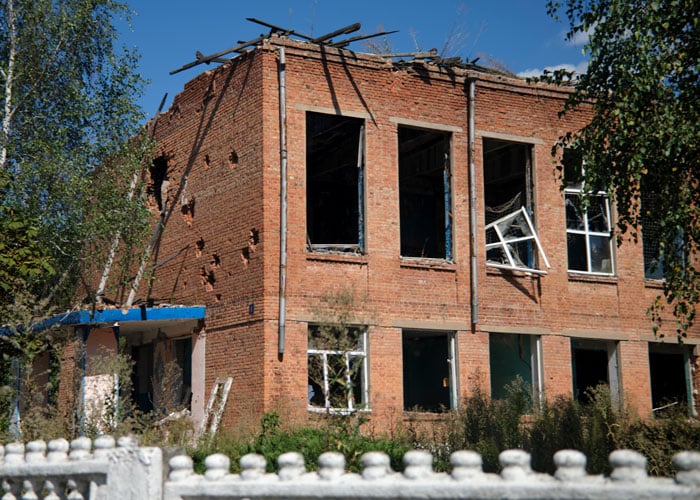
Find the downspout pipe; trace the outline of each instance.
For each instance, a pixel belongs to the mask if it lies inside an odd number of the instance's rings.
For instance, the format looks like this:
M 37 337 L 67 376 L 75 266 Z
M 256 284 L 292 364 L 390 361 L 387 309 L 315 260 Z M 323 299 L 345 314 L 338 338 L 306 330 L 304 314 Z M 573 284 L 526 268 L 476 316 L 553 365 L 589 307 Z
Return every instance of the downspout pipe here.
M 279 103 L 280 149 L 280 243 L 279 284 L 279 310 L 278 353 L 279 359 L 283 357 L 285 349 L 286 311 L 286 285 L 287 245 L 287 199 L 288 195 L 287 174 L 287 153 L 286 130 L 286 70 L 285 47 L 280 45 L 278 72 L 279 70 Z
M 477 254 L 477 213 L 476 209 L 477 203 L 476 177 L 475 158 L 476 154 L 475 145 L 475 93 L 476 79 L 470 76 L 467 81 L 468 89 L 468 145 L 469 179 L 470 215 L 470 254 L 471 270 L 470 274 L 471 318 L 472 332 L 474 333 L 479 320 L 478 313 L 478 308 L 479 302 L 478 295 Z

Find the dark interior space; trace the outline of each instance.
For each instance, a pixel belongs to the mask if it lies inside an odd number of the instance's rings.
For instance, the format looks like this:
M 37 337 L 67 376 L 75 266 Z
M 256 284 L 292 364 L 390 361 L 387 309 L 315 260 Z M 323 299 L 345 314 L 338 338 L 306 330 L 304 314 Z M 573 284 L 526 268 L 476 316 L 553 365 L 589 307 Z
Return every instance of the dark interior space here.
M 362 142 L 363 120 L 354 118 L 307 112 L 306 128 L 307 210 L 307 233 L 309 244 L 333 247 L 339 249 L 357 249 L 360 244 L 361 220 L 363 151 Z
M 650 350 L 649 354 L 652 400 L 652 408 L 657 409 L 670 404 L 687 402 L 687 393 L 685 363 L 685 358 L 683 352 L 657 352 Z
M 485 221 L 487 225 L 517 211 L 523 207 L 529 210 L 532 218 L 530 145 L 526 144 L 493 139 L 484 139 L 483 145 L 484 151 L 484 185 Z M 533 240 L 529 240 L 509 245 L 513 256 L 522 266 L 530 268 L 534 267 Z M 499 263 L 506 263 L 507 261 L 500 248 L 493 248 L 487 252 L 487 260 Z M 486 244 L 496 243 L 498 239 L 493 229 L 487 229 L 486 236 Z M 518 233 L 518 228 L 514 227 L 512 231 L 502 227 L 503 232 L 511 232 Z
M 404 410 L 411 410 L 438 412 L 450 409 L 450 379 L 448 359 L 448 339 L 446 334 L 433 334 L 432 332 L 404 331 L 403 336 L 403 364 Z
M 450 250 L 450 177 L 449 155 L 450 137 L 448 133 L 400 126 L 398 130 L 399 156 L 399 168 L 401 255 L 407 257 L 451 259 Z
M 605 346 L 601 346 L 600 349 L 579 347 L 573 346 L 574 392 L 575 399 L 582 403 L 588 403 L 590 400 L 587 391 L 601 384 L 609 384 L 608 354 Z

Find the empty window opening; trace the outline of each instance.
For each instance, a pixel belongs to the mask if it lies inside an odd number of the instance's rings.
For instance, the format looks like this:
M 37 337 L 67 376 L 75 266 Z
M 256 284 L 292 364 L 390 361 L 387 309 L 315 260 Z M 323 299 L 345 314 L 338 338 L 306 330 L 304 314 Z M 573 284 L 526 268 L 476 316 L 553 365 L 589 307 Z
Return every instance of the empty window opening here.
M 153 160 L 152 164 L 149 168 L 150 182 L 147 188 L 147 193 L 149 197 L 157 206 L 159 211 L 163 211 L 167 195 L 168 177 L 167 173 L 168 167 L 168 160 L 166 156 L 159 156 Z
M 592 191 L 585 188 L 583 181 L 583 164 L 580 157 L 575 151 L 565 149 L 563 161 L 564 168 L 565 194 L 568 270 L 585 273 L 612 275 L 614 271 L 614 262 L 611 213 L 609 198 L 605 192 L 597 190 Z
M 131 357 L 134 363 L 134 367 L 132 373 L 132 389 L 133 399 L 138 409 L 145 413 L 149 413 L 154 409 L 153 400 L 153 381 L 152 379 L 154 367 L 154 347 L 152 342 L 140 345 L 131 346 Z
M 664 273 L 662 248 L 660 240 L 660 218 L 658 214 L 659 194 L 647 191 L 642 189 L 641 198 L 641 215 L 642 235 L 644 266 L 644 276 L 648 279 L 663 279 Z
M 575 399 L 582 403 L 590 403 L 592 393 L 599 385 L 605 385 L 609 387 L 611 400 L 615 406 L 619 405 L 620 398 L 619 375 L 617 347 L 617 342 L 611 341 L 604 341 L 572 339 L 572 355 L 573 389 Z
M 450 133 L 405 127 L 398 127 L 399 168 L 401 256 L 407 257 L 452 259 L 450 171 Z
M 685 346 L 649 343 L 649 362 L 653 412 L 655 416 L 660 416 L 671 411 L 677 410 L 679 406 L 687 405 L 692 400 L 691 385 L 690 358 L 688 350 Z
M 189 337 L 172 341 L 172 351 L 173 361 L 177 369 L 174 392 L 175 402 L 180 408 L 190 408 L 192 396 L 192 339 Z
M 360 119 L 308 112 L 306 125 L 307 211 L 307 234 L 309 248 L 315 251 L 348 252 L 360 252 L 363 247 L 363 216 L 364 121 Z
M 403 350 L 403 379 L 404 411 L 415 411 L 442 412 L 456 407 L 457 396 L 455 356 L 455 339 L 454 334 L 426 331 L 404 330 L 402 346 Z
M 368 404 L 367 343 L 366 329 L 357 327 L 346 327 L 331 325 L 310 325 L 308 331 L 308 347 L 307 351 L 308 367 L 308 410 L 313 411 L 326 411 L 344 413 L 367 408 Z
M 485 236 L 487 266 L 504 269 L 519 270 L 540 274 L 547 274 L 539 266 L 536 252 L 540 255 L 543 264 L 549 268 L 549 263 L 542 247 L 533 222 L 534 209 L 532 167 L 532 147 L 528 144 L 492 139 L 484 139 L 484 191 L 486 232 Z
M 536 402 L 541 400 L 542 394 L 541 342 L 539 336 L 517 334 L 491 333 L 489 339 L 491 386 L 491 395 L 493 399 L 507 399 L 510 391 L 522 389 L 526 390 L 529 396 Z

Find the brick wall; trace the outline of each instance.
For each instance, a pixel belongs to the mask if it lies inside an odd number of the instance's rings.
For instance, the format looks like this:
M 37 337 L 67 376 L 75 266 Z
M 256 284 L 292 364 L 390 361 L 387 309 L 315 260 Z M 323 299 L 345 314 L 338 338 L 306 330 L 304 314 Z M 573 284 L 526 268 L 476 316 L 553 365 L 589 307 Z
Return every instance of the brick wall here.
M 170 301 L 207 304 L 207 392 L 216 376 L 233 376 L 234 381 L 223 425 L 258 416 L 272 409 L 305 418 L 307 395 L 307 335 L 325 295 L 350 289 L 357 299 L 353 310 L 357 323 L 369 326 L 370 402 L 374 418 L 390 420 L 403 412 L 402 328 L 456 332 L 459 394 L 466 394 L 477 382 L 489 388 L 489 332 L 541 334 L 546 395 L 572 394 L 571 337 L 618 339 L 623 395 L 643 413 L 650 410 L 647 344 L 651 327 L 644 311 L 659 290 L 643 280 L 641 246 L 627 241 L 616 250 L 616 277 L 572 276 L 567 270 L 564 200 L 553 169 L 551 146 L 561 134 L 585 124 L 585 112 L 558 119 L 567 91 L 476 72 L 476 167 L 479 306 L 479 324 L 472 332 L 470 308 L 468 144 L 466 71 L 424 66 L 394 69 L 378 57 L 277 39 L 230 64 L 203 74 L 191 81 L 169 111 L 159 118 L 156 130 L 160 153 L 168 157 L 171 202 L 177 205 L 162 237 L 156 262 L 190 245 L 182 254 L 157 270 L 151 296 Z M 307 251 L 306 216 L 306 115 L 309 111 L 358 117 L 365 119 L 364 255 L 319 254 Z M 483 138 L 504 137 L 532 144 L 535 223 L 552 267 L 544 277 L 499 271 L 485 267 L 483 181 Z M 397 129 L 401 124 L 451 132 L 451 189 L 454 263 L 400 258 Z M 285 45 L 288 170 L 288 216 L 287 319 L 284 356 L 278 354 L 278 305 L 280 245 L 280 156 L 278 51 Z M 181 200 L 195 199 L 193 218 L 180 217 Z

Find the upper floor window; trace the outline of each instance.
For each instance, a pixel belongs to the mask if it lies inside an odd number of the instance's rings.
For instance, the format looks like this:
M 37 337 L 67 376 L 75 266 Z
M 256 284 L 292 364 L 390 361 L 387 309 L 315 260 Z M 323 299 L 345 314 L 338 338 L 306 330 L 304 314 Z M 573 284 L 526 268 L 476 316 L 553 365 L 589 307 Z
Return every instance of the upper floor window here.
M 364 164 L 364 123 L 363 119 L 311 112 L 307 112 L 306 120 L 307 222 L 307 241 L 310 249 L 316 251 L 345 252 L 363 252 L 364 202 L 363 184 Z
M 401 256 L 408 257 L 452 259 L 452 220 L 450 178 L 450 136 L 448 132 L 437 131 L 401 126 L 398 130 L 399 172 L 399 188 Z
M 487 266 L 505 269 L 520 270 L 540 274 L 547 274 L 541 267 L 538 256 L 545 267 L 550 267 L 536 231 L 533 219 L 534 215 L 532 160 L 532 148 L 530 144 L 485 138 L 483 143 L 484 153 L 484 186 L 486 233 L 486 252 Z
M 568 270 L 585 273 L 610 275 L 614 274 L 614 258 L 610 202 L 606 192 L 585 190 L 583 179 L 583 165 L 580 155 L 571 150 L 565 150 L 563 161 L 564 168 L 566 220 L 568 265 Z

